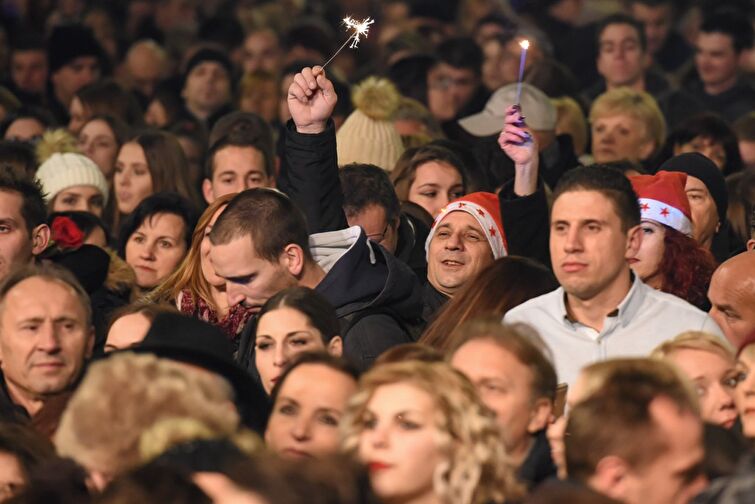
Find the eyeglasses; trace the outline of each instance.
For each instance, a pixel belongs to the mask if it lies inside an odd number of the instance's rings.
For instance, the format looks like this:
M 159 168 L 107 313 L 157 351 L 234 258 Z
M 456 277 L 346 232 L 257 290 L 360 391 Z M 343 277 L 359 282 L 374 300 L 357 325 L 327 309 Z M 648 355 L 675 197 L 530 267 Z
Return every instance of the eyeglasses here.
M 368 234 L 367 237 L 370 241 L 377 243 L 379 243 L 383 241 L 384 240 L 390 226 L 389 223 L 388 223 L 380 234 Z

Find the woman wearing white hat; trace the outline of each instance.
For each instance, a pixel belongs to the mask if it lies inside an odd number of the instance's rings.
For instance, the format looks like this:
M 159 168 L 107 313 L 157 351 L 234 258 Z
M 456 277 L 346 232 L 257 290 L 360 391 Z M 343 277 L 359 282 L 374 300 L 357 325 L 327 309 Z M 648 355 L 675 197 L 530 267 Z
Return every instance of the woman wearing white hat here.
M 94 162 L 82 154 L 71 152 L 53 154 L 41 164 L 37 172 L 37 178 L 42 186 L 50 213 L 64 211 L 80 211 L 89 212 L 101 218 L 108 197 L 108 184 L 102 172 Z

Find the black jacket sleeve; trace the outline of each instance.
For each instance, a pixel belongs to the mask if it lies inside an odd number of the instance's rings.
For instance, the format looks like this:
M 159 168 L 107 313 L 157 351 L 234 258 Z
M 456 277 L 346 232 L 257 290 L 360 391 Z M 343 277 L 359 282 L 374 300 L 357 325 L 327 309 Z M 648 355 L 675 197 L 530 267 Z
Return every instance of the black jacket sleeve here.
M 409 333 L 392 317 L 386 314 L 372 314 L 362 318 L 352 326 L 343 339 L 343 350 L 344 356 L 357 366 L 360 370 L 364 371 L 370 368 L 377 357 L 385 351 L 397 345 L 415 342 Z
M 297 132 L 293 122 L 289 121 L 285 129 L 286 141 L 285 154 L 287 162 L 285 186 L 290 197 L 305 216 L 309 234 L 345 229 L 348 225 L 342 208 L 343 196 L 339 178 L 334 124 L 330 120 L 325 131 L 319 134 L 302 134 Z
M 514 181 L 512 180 L 504 185 L 499 192 L 499 202 L 501 211 L 503 227 L 506 235 L 508 247 L 508 254 L 527 257 L 538 261 L 551 269 L 551 264 L 549 252 L 549 211 L 543 184 L 540 180 L 536 192 L 524 197 L 517 196 L 513 191 Z

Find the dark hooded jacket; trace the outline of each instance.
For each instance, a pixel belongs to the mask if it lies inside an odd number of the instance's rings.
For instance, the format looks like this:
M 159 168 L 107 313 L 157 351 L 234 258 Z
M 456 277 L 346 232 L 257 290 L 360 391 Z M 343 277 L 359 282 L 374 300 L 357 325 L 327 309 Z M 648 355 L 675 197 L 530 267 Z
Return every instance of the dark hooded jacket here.
M 361 368 L 366 369 L 384 351 L 396 345 L 415 341 L 421 323 L 422 307 L 421 285 L 409 267 L 379 246 L 369 241 L 361 228 L 355 226 L 343 230 L 317 234 L 310 236 L 310 248 L 315 260 L 327 273 L 315 290 L 321 294 L 334 306 L 343 332 L 344 354 Z
M 369 241 L 361 228 L 355 226 L 347 229 L 310 235 L 310 249 L 315 260 L 327 274 L 314 289 L 326 298 L 335 309 L 341 327 L 344 346 L 344 355 L 361 369 L 367 369 L 382 352 L 398 344 L 414 342 L 418 336 L 422 318 L 422 299 L 420 283 L 409 267 L 377 245 Z M 241 337 L 239 363 L 254 370 L 253 348 L 256 323 L 248 323 Z
M 347 226 L 343 207 L 343 195 L 339 180 L 335 131 L 333 122 L 329 121 L 326 130 L 319 134 L 301 134 L 296 131 L 293 121 L 289 121 L 285 131 L 287 168 L 284 180 L 280 180 L 279 187 L 285 187 L 288 194 L 305 216 L 310 233 L 338 230 Z M 549 226 L 547 202 L 542 182 L 534 194 L 524 197 L 517 197 L 513 191 L 514 180 L 510 180 L 499 193 L 503 225 L 506 230 L 510 255 L 521 255 L 531 257 L 549 264 L 547 235 Z M 411 235 L 401 228 L 410 219 L 402 220 L 398 230 L 399 240 L 395 256 L 408 262 L 414 272 L 426 271 L 426 261 L 420 266 L 419 259 L 426 257 L 425 246 L 427 231 L 417 226 L 418 233 Z M 428 323 L 449 298 L 426 283 L 426 274 L 418 277 L 420 282 L 425 285 L 421 295 L 423 301 L 424 323 Z

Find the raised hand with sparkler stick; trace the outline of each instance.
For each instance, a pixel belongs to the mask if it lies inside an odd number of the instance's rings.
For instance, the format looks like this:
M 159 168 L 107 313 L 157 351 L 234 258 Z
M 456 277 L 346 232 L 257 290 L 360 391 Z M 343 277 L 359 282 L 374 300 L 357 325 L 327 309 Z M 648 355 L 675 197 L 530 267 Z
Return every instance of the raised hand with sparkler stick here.
M 338 99 L 332 83 L 326 76 L 321 67 L 317 66 L 313 68 L 306 67 L 294 76 L 294 80 L 289 87 L 287 100 L 292 119 L 299 133 L 312 134 L 320 133 L 325 130 L 328 120 L 331 116 Z
M 515 169 L 514 193 L 521 197 L 534 193 L 536 189 L 539 163 L 539 158 L 537 141 L 527 125 L 520 105 L 516 104 L 507 107 L 503 128 L 498 139 L 499 146 L 514 163 Z

